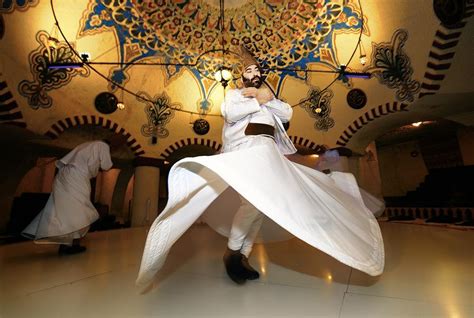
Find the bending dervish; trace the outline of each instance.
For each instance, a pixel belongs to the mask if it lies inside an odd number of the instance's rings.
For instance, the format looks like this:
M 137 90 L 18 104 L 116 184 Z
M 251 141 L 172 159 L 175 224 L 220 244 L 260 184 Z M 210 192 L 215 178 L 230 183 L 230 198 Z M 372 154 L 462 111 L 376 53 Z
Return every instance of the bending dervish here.
M 80 241 L 87 233 L 90 227 L 99 217 L 98 213 L 90 199 L 91 189 L 90 180 L 98 175 L 99 170 L 109 170 L 113 165 L 110 154 L 110 146 L 116 147 L 118 139 L 114 138 L 113 142 L 97 140 L 80 144 L 65 156 L 56 162 L 58 172 L 54 179 L 52 192 L 44 208 L 23 231 L 22 235 L 34 240 L 39 244 L 59 244 L 59 255 L 80 253 L 85 251 L 86 247 L 80 245 Z
M 242 72 L 243 89 L 229 90 L 221 107 L 221 111 L 225 121 L 223 129 L 223 150 L 221 154 L 181 159 L 171 168 L 169 176 L 169 198 L 166 207 L 153 223 L 149 231 L 136 284 L 144 289 L 148 286 L 162 266 L 171 247 L 183 233 L 187 230 L 226 189 L 231 188 L 240 195 L 240 208 L 231 218 L 230 230 L 226 232 L 209 222 L 218 232 L 230 237 L 223 257 L 228 276 L 236 283 L 241 284 L 248 280 L 259 278 L 259 273 L 249 265 L 248 259 L 255 239 L 265 216 L 293 235 L 345 264 L 374 276 L 382 273 L 384 265 L 384 246 L 379 226 L 372 212 L 364 205 L 358 185 L 353 175 L 349 173 L 337 172 L 326 174 L 290 161 L 283 155 L 294 153 L 296 149 L 287 135 L 282 123 L 290 121 L 293 109 L 286 103 L 274 97 L 270 90 L 261 86 L 263 82 L 259 64 L 245 48 L 241 55 L 243 67 Z M 225 215 L 229 209 L 223 205 L 220 211 Z

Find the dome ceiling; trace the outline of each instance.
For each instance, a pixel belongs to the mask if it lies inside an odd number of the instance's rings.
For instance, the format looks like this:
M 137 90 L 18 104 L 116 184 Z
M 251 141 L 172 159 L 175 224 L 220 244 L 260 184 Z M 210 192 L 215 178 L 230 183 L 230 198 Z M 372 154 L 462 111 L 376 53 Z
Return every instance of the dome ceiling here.
M 135 61 L 149 57 L 158 57 L 169 63 L 186 64 L 196 64 L 203 74 L 208 74 L 214 64 L 221 63 L 222 58 L 231 65 L 239 63 L 240 46 L 245 45 L 268 67 L 298 67 L 306 70 L 308 62 L 320 62 L 334 68 L 339 67 L 334 44 L 334 32 L 349 32 L 358 33 L 362 25 L 360 8 L 350 2 L 341 0 L 323 1 L 305 1 L 287 0 L 285 1 L 241 1 L 239 6 L 235 0 L 229 8 L 224 4 L 224 22 L 222 31 L 220 10 L 215 4 L 204 1 L 144 1 L 134 5 L 125 1 L 118 3 L 114 1 L 92 1 L 81 20 L 81 28 L 79 36 L 100 32 L 105 29 L 112 29 L 117 35 L 120 46 L 124 53 L 120 58 L 125 62 Z M 206 56 L 205 52 L 222 49 L 223 46 L 231 52 L 224 56 Z
M 145 1 L 80 0 L 67 1 L 4 1 L 0 7 L 0 87 L 1 91 L 0 122 L 27 128 L 35 133 L 57 138 L 66 130 L 91 124 L 100 126 L 126 136 L 136 155 L 166 157 L 166 150 L 181 144 L 219 143 L 222 124 L 219 106 L 227 91 L 212 76 L 221 65 L 231 68 L 235 80 L 229 83 L 231 88 L 239 86 L 240 46 L 246 46 L 266 70 L 266 85 L 280 98 L 294 106 L 294 115 L 288 133 L 296 143 L 314 148 L 321 145 L 344 146 L 359 150 L 382 134 L 414 121 L 448 118 L 470 126 L 473 111 L 472 58 L 474 51 L 472 20 L 474 5 L 471 0 L 445 1 L 450 7 L 440 7 L 439 1 L 412 1 L 320 0 L 316 1 L 292 0 L 219 1 L 215 0 Z M 114 106 L 107 105 L 107 113 L 100 113 L 94 100 L 105 92 L 113 94 Z M 81 63 L 82 53 L 87 53 L 90 65 L 77 68 L 49 69 L 49 63 Z M 372 73 L 371 80 L 341 77 L 339 70 L 347 65 L 347 71 Z M 205 125 L 207 130 L 195 131 L 197 120 Z M 360 63 L 359 57 L 366 57 L 366 63 Z M 118 101 L 125 109 L 117 109 Z

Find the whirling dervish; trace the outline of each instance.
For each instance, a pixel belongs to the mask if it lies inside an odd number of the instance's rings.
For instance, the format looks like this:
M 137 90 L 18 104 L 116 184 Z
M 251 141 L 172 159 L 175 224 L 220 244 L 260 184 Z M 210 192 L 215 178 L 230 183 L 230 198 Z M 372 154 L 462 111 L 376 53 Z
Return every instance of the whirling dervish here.
M 248 259 L 264 215 L 293 235 L 345 264 L 372 275 L 381 275 L 384 265 L 384 246 L 379 226 L 372 212 L 364 205 L 358 185 L 353 175 L 349 173 L 333 172 L 329 175 L 290 161 L 283 155 L 294 153 L 296 149 L 287 135 L 282 124 L 290 120 L 293 110 L 288 104 L 276 98 L 269 89 L 262 87 L 263 81 L 258 63 L 246 49 L 242 53 L 242 79 L 244 88 L 228 91 L 221 108 L 224 119 L 223 136 L 223 154 L 182 159 L 173 166 L 169 174 L 169 196 L 167 206 L 150 227 L 136 284 L 141 287 L 147 287 L 163 265 L 170 249 L 175 242 L 206 210 L 227 188 L 232 187 L 240 196 L 241 206 L 235 215 L 230 215 L 232 224 L 228 232 L 216 223 L 207 222 L 220 233 L 228 236 L 229 240 L 223 257 L 227 273 L 234 282 L 241 284 L 250 279 L 258 279 L 259 273 L 249 265 Z M 224 214 L 229 213 L 224 204 L 219 210 Z

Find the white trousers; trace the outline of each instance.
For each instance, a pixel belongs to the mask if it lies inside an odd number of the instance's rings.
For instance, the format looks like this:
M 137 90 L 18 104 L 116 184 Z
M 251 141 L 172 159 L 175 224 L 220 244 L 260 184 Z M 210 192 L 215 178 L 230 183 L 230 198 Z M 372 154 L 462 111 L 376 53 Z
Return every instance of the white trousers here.
M 232 250 L 240 250 L 240 252 L 248 258 L 252 250 L 253 244 L 256 238 L 264 217 L 264 214 L 257 209 L 248 201 L 244 197 L 240 196 L 241 206 L 234 216 L 228 242 L 228 247 Z

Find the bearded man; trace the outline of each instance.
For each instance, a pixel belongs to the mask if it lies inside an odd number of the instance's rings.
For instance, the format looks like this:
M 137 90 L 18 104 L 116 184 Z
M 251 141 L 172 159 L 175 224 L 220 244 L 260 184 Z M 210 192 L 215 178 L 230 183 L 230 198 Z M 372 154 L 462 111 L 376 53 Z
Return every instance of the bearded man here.
M 284 154 L 294 153 L 296 150 L 284 131 L 282 123 L 290 120 L 293 112 L 291 106 L 275 98 L 269 89 L 261 87 L 263 81 L 258 63 L 246 49 L 242 48 L 241 54 L 243 67 L 242 80 L 244 88 L 235 90 L 229 90 L 221 109 L 225 121 L 223 129 L 223 153 L 237 151 L 250 148 L 267 143 L 275 143 L 275 126 L 280 140 L 284 140 L 287 149 L 282 150 Z M 258 232 L 261 226 L 264 215 L 240 194 L 241 204 L 233 219 L 226 251 L 224 255 L 224 262 L 227 273 L 234 282 L 241 284 L 248 280 L 259 279 L 259 273 L 249 265 L 248 259 Z

